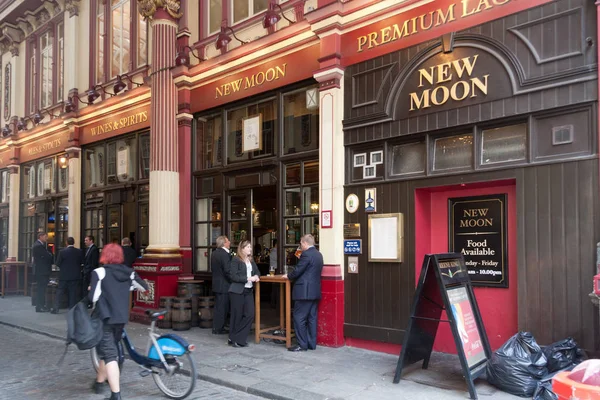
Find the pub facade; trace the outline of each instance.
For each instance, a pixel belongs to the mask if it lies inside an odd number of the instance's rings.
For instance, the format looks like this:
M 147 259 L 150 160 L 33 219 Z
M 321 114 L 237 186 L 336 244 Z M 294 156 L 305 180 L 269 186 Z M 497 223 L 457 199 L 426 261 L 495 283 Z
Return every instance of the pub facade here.
M 424 254 L 461 252 L 464 256 L 493 351 L 519 330 L 531 331 L 543 345 L 572 335 L 585 349 L 599 350 L 598 316 L 588 297 L 589 282 L 595 273 L 595 246 L 600 236 L 598 190 L 597 29 L 596 8 L 592 2 L 559 0 L 550 2 L 466 2 L 440 1 L 428 3 L 360 28 L 342 39 L 342 54 L 349 57 L 344 73 L 345 221 L 344 240 L 362 239 L 362 253 L 346 255 L 344 336 L 347 344 L 398 353 L 410 315 L 411 305 Z M 442 324 L 434 348 L 440 351 L 453 352 L 454 344 L 449 327 Z M 400 213 L 399 226 L 379 234 L 372 228 Z

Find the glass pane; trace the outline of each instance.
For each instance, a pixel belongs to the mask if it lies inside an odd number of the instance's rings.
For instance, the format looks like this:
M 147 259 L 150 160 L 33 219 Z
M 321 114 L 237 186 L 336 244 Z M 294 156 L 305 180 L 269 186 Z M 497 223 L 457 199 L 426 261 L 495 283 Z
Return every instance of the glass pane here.
M 392 155 L 392 175 L 397 175 L 411 173 L 425 172 L 426 164 L 426 158 L 425 143 L 414 143 L 410 144 L 393 146 Z
M 245 107 L 228 112 L 227 117 L 227 156 L 229 162 L 235 162 L 249 159 L 249 152 L 243 152 L 242 129 L 243 120 L 247 115 L 247 108 Z
M 120 227 L 120 223 L 121 217 L 119 208 L 110 208 L 108 212 L 108 217 L 109 227 L 113 228 L 117 228 Z
M 303 219 L 303 234 L 311 234 L 315 238 L 315 242 L 318 243 L 319 225 L 319 221 L 317 216 L 312 217 L 304 218 Z
M 123 74 L 129 70 L 130 56 L 130 1 L 125 1 L 119 5 L 113 6 L 112 13 L 112 63 L 111 76 L 113 77 L 119 74 Z
M 207 221 L 209 220 L 208 211 L 208 207 L 209 199 L 197 199 L 196 202 L 196 211 L 195 220 L 198 221 Z
M 221 198 L 212 198 L 211 200 L 210 198 L 211 206 L 211 220 L 214 221 L 221 221 L 222 219 L 222 209 Z
M 284 121 L 284 154 L 290 154 L 310 150 L 318 149 L 319 124 L 318 92 L 314 86 L 284 95 L 283 105 L 284 109 L 283 115 Z M 311 106 L 306 105 L 308 100 Z
M 319 165 L 318 161 L 314 161 L 310 162 L 305 162 L 304 165 L 304 184 L 317 183 L 319 182 Z
M 247 222 L 231 222 L 229 232 L 230 232 L 229 237 L 233 247 L 234 243 L 237 246 L 240 242 L 249 238 L 248 231 L 249 233 L 249 227 Z
M 108 184 L 112 184 L 117 183 L 117 160 L 116 147 L 116 143 L 112 143 L 108 144 L 107 149 L 107 180 Z
M 208 255 L 210 250 L 206 249 L 196 249 L 196 270 L 197 272 L 204 271 L 208 271 L 209 259 Z
M 296 254 L 298 247 L 294 246 L 295 247 L 291 247 L 285 248 L 285 256 L 286 254 L 285 260 L 285 264 L 289 266 L 293 266 L 297 264 L 298 260 L 298 258 Z
M 148 226 L 149 224 L 149 205 L 147 204 L 141 204 L 140 207 L 140 225 L 143 226 Z
M 222 0 L 210 0 L 209 7 L 209 34 L 216 33 L 220 28 L 222 19 Z
M 269 0 L 254 0 L 253 9 L 253 13 L 255 14 L 266 10 L 268 5 Z
M 319 214 L 319 190 L 318 186 L 303 187 L 303 214 Z
M 97 52 L 96 75 L 96 82 L 104 82 L 104 67 L 105 61 L 104 56 L 105 48 L 104 50 L 105 44 L 104 38 L 105 36 L 105 25 L 104 10 L 104 6 L 103 2 L 99 1 L 98 3 L 97 18 L 96 24 L 97 28 L 97 33 L 96 37 L 97 41 Z
M 197 223 L 195 231 L 195 242 L 196 246 L 209 246 L 210 236 L 211 232 L 210 225 L 206 223 Z
M 230 198 L 230 219 L 245 219 L 247 216 L 247 204 L 246 195 L 231 195 Z
M 216 246 L 216 239 L 223 234 L 222 228 L 222 224 L 220 223 L 212 223 L 211 226 L 211 241 L 210 245 L 215 246 Z
M 57 100 L 61 102 L 64 98 L 64 24 L 58 24 L 58 60 L 57 79 L 58 77 Z
M 300 244 L 300 239 L 302 235 L 301 228 L 301 223 L 299 218 L 295 219 L 285 219 L 285 228 L 286 232 L 285 239 L 285 244 Z
M 249 0 L 233 0 L 233 19 L 234 23 L 238 22 L 243 19 L 247 18 L 249 15 Z
M 150 165 L 150 138 L 148 134 L 140 136 L 140 179 L 149 179 Z
M 200 159 L 198 165 L 202 169 L 206 169 L 222 165 L 222 150 L 223 146 L 222 139 L 222 118 L 220 115 L 207 118 L 206 121 L 199 121 L 198 138 L 197 142 L 199 147 L 197 152 Z
M 524 160 L 526 159 L 526 150 L 527 124 L 516 125 L 486 130 L 482 131 L 482 147 L 481 164 L 489 164 L 501 162 Z
M 105 158 L 105 153 L 104 146 L 98 146 L 91 149 L 85 150 L 85 187 L 88 188 L 100 187 L 104 186 L 105 180 L 104 174 L 106 161 Z
M 286 175 L 285 179 L 285 185 L 287 186 L 300 185 L 301 183 L 301 165 L 299 164 L 292 164 L 285 166 Z
M 148 38 L 147 23 L 144 17 L 138 14 L 138 43 L 137 62 L 138 68 L 147 64 L 147 58 Z
M 472 167 L 473 163 L 473 137 L 471 133 L 464 135 L 442 138 L 435 139 L 434 156 L 434 170 L 443 170 Z
M 142 226 L 144 227 L 140 227 L 140 247 L 142 248 L 146 248 L 149 244 L 149 233 L 148 226 Z
M 293 189 L 287 189 L 285 192 L 286 205 L 285 206 L 285 216 L 292 215 L 301 215 L 301 207 L 300 188 L 295 188 Z
M 248 107 L 247 116 L 255 116 L 260 115 L 262 119 L 262 123 L 261 130 L 262 134 L 260 148 L 261 149 L 253 151 L 251 155 L 255 157 L 274 154 L 276 144 L 275 137 L 276 108 L 275 99 L 270 101 L 262 102 L 256 105 L 250 106 Z

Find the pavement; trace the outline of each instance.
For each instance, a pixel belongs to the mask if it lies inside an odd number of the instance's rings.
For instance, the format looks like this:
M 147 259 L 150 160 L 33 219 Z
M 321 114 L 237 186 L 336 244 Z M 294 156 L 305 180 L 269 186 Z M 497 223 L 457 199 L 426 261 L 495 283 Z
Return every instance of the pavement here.
M 200 380 L 264 398 L 281 400 L 398 399 L 415 399 L 441 400 L 468 399 L 469 396 L 457 356 L 439 353 L 433 353 L 428 370 L 421 369 L 420 363 L 407 367 L 399 384 L 392 383 L 398 356 L 349 347 L 331 348 L 320 346 L 314 351 L 295 353 L 288 352 L 283 345 L 264 342 L 257 344 L 249 338 L 249 347 L 237 349 L 226 345 L 227 335 L 213 335 L 210 329 L 191 328 L 191 330 L 175 332 L 198 347 L 193 354 Z M 63 341 L 66 336 L 66 313 L 63 309 L 60 314 L 36 313 L 29 297 L 19 296 L 8 296 L 0 299 L 0 324 Z M 514 400 L 518 399 L 491 386 L 483 378 L 475 381 L 479 399 L 492 400 Z M 127 331 L 136 348 L 146 348 L 148 326 L 129 322 Z

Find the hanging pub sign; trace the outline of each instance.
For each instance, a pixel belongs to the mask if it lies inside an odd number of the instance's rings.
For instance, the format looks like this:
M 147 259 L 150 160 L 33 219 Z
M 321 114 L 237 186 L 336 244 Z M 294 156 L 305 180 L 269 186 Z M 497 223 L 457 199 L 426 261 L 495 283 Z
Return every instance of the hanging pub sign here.
M 423 360 L 422 368 L 427 369 L 440 322 L 449 323 L 451 328 L 460 362 L 471 398 L 478 399 L 473 381 L 485 373 L 488 360 L 491 356 L 491 350 L 463 256 L 459 253 L 450 253 L 446 254 L 428 254 L 424 258 L 418 285 L 414 296 L 409 323 L 405 333 L 393 383 L 399 383 L 404 366 Z M 446 316 L 441 315 L 446 310 Z
M 473 286 L 480 286 L 508 288 L 507 241 L 507 223 L 506 219 L 507 209 L 506 194 L 497 194 L 473 197 L 455 198 L 449 198 L 449 251 L 460 253 L 464 256 L 465 262 Z

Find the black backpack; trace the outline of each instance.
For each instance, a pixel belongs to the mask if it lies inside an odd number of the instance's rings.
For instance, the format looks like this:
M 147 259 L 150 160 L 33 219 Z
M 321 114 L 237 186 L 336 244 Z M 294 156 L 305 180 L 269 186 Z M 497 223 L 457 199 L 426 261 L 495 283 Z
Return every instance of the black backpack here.
M 87 350 L 96 347 L 102 339 L 103 333 L 103 321 L 96 317 L 90 315 L 87 307 L 88 301 L 85 299 L 79 302 L 71 309 L 67 312 L 67 337 L 65 351 L 59 362 L 61 364 L 67 352 L 68 346 L 72 343 L 76 344 L 79 350 Z

